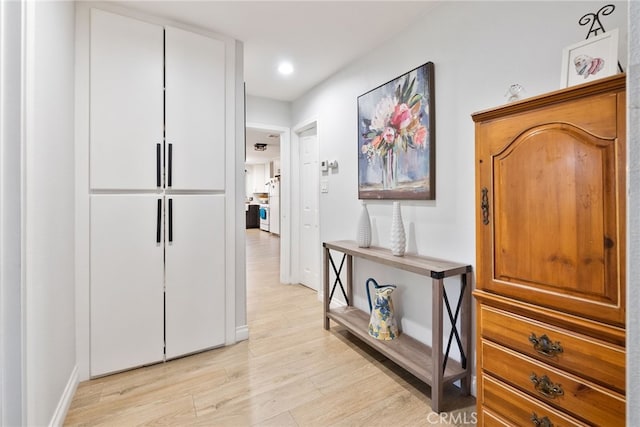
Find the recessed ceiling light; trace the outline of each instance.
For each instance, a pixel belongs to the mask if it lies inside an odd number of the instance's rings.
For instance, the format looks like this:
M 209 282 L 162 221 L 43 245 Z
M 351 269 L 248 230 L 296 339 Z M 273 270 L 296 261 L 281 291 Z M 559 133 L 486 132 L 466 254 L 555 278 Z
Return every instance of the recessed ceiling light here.
M 278 72 L 283 75 L 288 75 L 292 74 L 294 70 L 293 65 L 289 62 L 283 62 L 279 64 L 278 68 Z

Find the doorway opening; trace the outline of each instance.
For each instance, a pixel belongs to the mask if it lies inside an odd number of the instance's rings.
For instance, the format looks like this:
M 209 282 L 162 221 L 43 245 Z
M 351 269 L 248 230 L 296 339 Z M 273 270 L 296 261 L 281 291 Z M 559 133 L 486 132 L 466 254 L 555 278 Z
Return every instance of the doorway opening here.
M 288 259 L 290 251 L 289 198 L 289 165 L 288 158 L 290 134 L 289 128 L 263 124 L 247 123 L 246 128 L 245 167 L 245 204 L 247 229 L 255 229 L 261 233 L 261 237 L 267 237 L 279 239 L 279 260 L 271 260 L 278 263 L 280 283 L 289 283 L 290 269 Z M 256 239 L 247 239 L 247 245 L 255 243 Z

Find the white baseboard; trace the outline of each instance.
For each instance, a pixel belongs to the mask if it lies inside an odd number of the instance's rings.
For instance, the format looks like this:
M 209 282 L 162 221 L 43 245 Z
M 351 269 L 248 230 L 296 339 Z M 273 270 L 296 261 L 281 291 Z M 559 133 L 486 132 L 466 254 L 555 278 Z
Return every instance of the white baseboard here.
M 242 326 L 236 327 L 236 342 L 244 341 L 249 339 L 249 330 L 248 325 L 244 325 Z
M 339 299 L 337 298 L 333 298 L 330 304 L 330 307 L 337 308 L 342 308 L 347 306 L 347 304 Z M 318 300 L 322 302 L 324 298 L 323 299 L 324 295 L 322 291 L 318 291 L 317 298 Z
M 78 368 L 76 364 L 72 371 L 64 391 L 59 401 L 49 425 L 51 427 L 56 427 L 63 426 L 66 416 L 74 396 L 79 381 L 78 378 Z
M 477 398 L 477 388 L 476 375 L 472 375 L 471 380 L 471 395 Z
M 332 300 L 330 304 L 330 308 L 342 308 L 347 307 L 347 304 L 345 302 L 335 299 L 337 300 Z

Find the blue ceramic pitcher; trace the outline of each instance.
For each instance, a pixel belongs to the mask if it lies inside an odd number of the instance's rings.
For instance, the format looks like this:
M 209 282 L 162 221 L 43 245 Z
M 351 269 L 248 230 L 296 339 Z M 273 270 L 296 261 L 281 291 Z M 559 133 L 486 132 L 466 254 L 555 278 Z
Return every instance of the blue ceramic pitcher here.
M 394 314 L 393 304 L 391 298 L 391 293 L 396 289 L 396 285 L 387 285 L 381 286 L 372 278 L 368 278 L 365 285 L 371 314 L 368 330 L 369 335 L 380 340 L 394 340 L 399 334 L 398 329 Z M 375 294 L 375 303 L 372 305 L 370 290 L 370 283 L 374 284 Z

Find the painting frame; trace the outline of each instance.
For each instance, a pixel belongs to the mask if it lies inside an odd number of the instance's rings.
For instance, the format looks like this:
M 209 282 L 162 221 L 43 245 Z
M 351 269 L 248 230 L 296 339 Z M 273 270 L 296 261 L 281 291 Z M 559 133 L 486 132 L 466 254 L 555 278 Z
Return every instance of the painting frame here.
M 618 71 L 618 28 L 563 48 L 562 63 L 561 87 L 565 88 L 579 84 L 590 82 L 598 79 L 615 75 Z
M 358 135 L 358 199 L 397 200 L 435 200 L 436 187 L 435 158 L 435 70 L 433 62 L 427 62 L 357 97 Z

